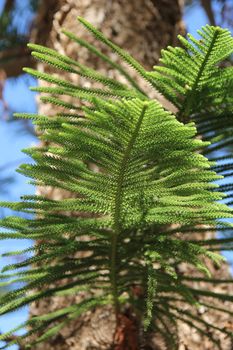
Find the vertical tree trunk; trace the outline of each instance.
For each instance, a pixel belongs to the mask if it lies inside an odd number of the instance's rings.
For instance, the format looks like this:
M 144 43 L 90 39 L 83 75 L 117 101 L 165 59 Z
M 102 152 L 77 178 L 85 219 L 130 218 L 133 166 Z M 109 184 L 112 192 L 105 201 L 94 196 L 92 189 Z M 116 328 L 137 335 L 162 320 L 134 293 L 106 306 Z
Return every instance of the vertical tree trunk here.
M 99 60 L 89 54 L 86 49 L 78 47 L 61 34 L 61 27 L 65 28 L 98 45 L 95 41 L 77 21 L 76 17 L 81 16 L 87 19 L 113 41 L 128 51 L 148 69 L 157 63 L 161 49 L 169 44 L 174 45 L 178 33 L 184 32 L 182 21 L 182 0 L 69 0 L 49 1 L 44 0 L 41 4 L 37 25 L 39 30 L 33 33 L 35 42 L 45 44 L 82 62 L 88 63 L 91 67 L 106 71 L 108 67 Z M 88 312 L 83 318 L 78 319 L 62 330 L 59 335 L 44 344 L 36 346 L 34 350 L 108 350 L 112 349 L 113 339 L 115 328 L 115 322 L 111 307 Z M 56 297 L 37 302 L 32 305 L 30 310 L 31 316 L 43 314 L 76 302 L 78 297 L 74 295 L 67 297 Z M 180 343 L 180 350 L 188 349 L 193 350 L 198 348 L 205 350 L 213 348 L 188 327 L 181 325 L 179 329 Z M 129 346 L 120 350 L 157 349 L 164 349 L 163 342 L 152 335 L 148 340 L 135 333 L 135 337 L 140 338 L 137 345 L 135 341 L 135 347 Z M 38 190 L 48 197 L 58 199 L 70 194 L 50 188 L 42 188 Z M 40 113 L 49 115 L 54 114 L 54 107 L 47 105 L 39 105 Z M 51 69 L 40 64 L 38 68 L 51 73 Z M 114 77 L 118 74 L 109 70 L 108 74 Z M 227 344 L 224 350 L 230 349 Z M 222 318 L 220 322 L 226 322 Z

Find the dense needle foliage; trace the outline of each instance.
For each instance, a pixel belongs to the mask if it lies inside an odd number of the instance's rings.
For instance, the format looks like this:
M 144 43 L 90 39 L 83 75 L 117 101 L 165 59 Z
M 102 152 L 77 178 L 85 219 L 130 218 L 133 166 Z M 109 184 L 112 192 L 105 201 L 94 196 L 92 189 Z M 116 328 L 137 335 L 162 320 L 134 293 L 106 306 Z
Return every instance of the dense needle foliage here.
M 32 318 L 9 333 L 0 336 L 1 340 L 7 340 L 12 333 L 27 326 L 26 334 L 6 343 L 1 349 L 25 340 L 29 347 L 57 334 L 64 326 L 90 309 L 112 304 L 117 318 L 128 306 L 137 315 L 145 330 L 159 332 L 170 349 L 177 349 L 176 322 L 180 320 L 192 326 L 208 337 L 220 348 L 219 343 L 208 329 L 218 330 L 195 313 L 202 303 L 201 296 L 232 301 L 233 296 L 192 287 L 189 282 L 193 280 L 222 283 L 211 276 L 206 264 L 209 259 L 220 265 L 222 258 L 218 253 L 219 247 L 231 250 L 233 238 L 205 239 L 205 232 L 220 230 L 228 232 L 232 225 L 221 219 L 232 217 L 232 210 L 226 205 L 219 202 L 227 190 L 229 203 L 233 187 L 230 183 L 219 186 L 214 182 L 233 167 L 230 162 L 217 164 L 213 161 L 231 160 L 233 128 L 232 117 L 232 91 L 233 79 L 232 68 L 225 65 L 225 61 L 233 52 L 233 39 L 229 31 L 218 27 L 204 26 L 200 32 L 201 40 L 179 37 L 184 48 L 168 48 L 162 52 L 161 66 L 157 66 L 153 72 L 148 72 L 126 52 L 111 42 L 89 23 L 82 18 L 78 19 L 96 38 L 113 51 L 155 89 L 162 93 L 176 108 L 176 115 L 166 110 L 155 100 L 148 97 L 131 75 L 131 70 L 111 59 L 92 45 L 71 33 L 63 31 L 69 38 L 99 57 L 123 76 L 126 83 L 119 82 L 50 49 L 29 43 L 34 57 L 61 70 L 96 82 L 101 86 L 97 88 L 84 88 L 62 78 L 30 69 L 24 71 L 52 84 L 48 87 L 36 87 L 32 90 L 48 94 L 41 97 L 42 101 L 60 106 L 64 110 L 52 116 L 20 114 L 21 118 L 32 118 L 37 128 L 44 146 L 25 150 L 35 162 L 21 166 L 18 171 L 31 179 L 36 186 L 50 186 L 71 192 L 69 199 L 55 200 L 36 195 L 23 197 L 21 202 L 0 204 L 19 212 L 33 214 L 28 218 L 15 216 L 4 218 L 0 224 L 8 230 L 0 233 L 0 238 L 29 239 L 38 240 L 29 250 L 35 254 L 18 263 L 5 266 L 0 277 L 15 288 L 0 299 L 0 315 L 10 312 L 34 301 L 53 296 L 86 294 L 81 302 L 50 313 Z M 179 268 L 184 263 L 191 266 L 192 276 L 183 274 Z M 26 251 L 15 251 L 5 255 L 21 255 Z M 191 306 L 184 312 L 180 309 L 183 304 Z M 134 293 L 135 286 L 141 289 L 141 294 Z M 230 332 L 223 327 L 221 331 L 230 336 Z M 215 152 L 222 149 L 221 157 Z M 38 331 L 41 336 L 32 338 Z M 167 319 L 172 326 L 166 327 Z M 223 306 L 221 310 L 227 313 Z

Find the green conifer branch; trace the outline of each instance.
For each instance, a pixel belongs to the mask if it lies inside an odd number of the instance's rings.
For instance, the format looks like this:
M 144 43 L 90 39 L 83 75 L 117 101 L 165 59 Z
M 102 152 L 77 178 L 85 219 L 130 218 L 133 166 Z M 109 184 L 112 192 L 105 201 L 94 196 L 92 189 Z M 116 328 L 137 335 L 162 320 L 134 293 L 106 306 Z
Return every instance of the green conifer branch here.
M 1 206 L 17 212 L 33 214 L 31 218 L 13 216 L 0 220 L 0 239 L 38 239 L 37 246 L 5 253 L 7 257 L 30 253 L 35 254 L 20 261 L 5 266 L 0 275 L 0 285 L 15 287 L 2 297 L 0 303 L 0 315 L 6 314 L 32 302 L 45 298 L 64 296 L 82 293 L 85 297 L 81 303 L 32 318 L 18 327 L 0 336 L 0 340 L 7 340 L 14 332 L 25 327 L 32 327 L 21 336 L 15 337 L 0 349 L 29 340 L 29 348 L 56 335 L 66 324 L 96 307 L 113 304 L 118 322 L 128 304 L 143 328 L 160 333 L 169 349 L 178 344 L 177 321 L 181 321 L 194 328 L 220 348 L 219 342 L 211 334 L 204 332 L 206 327 L 230 335 L 228 331 L 204 321 L 195 311 L 206 300 L 232 301 L 233 296 L 208 290 L 208 284 L 232 284 L 230 278 L 220 279 L 211 276 L 206 261 L 221 265 L 223 258 L 217 253 L 219 248 L 231 250 L 233 239 L 230 234 L 233 225 L 221 219 L 233 217 L 232 208 L 219 202 L 224 198 L 228 205 L 232 204 L 233 186 L 229 179 L 232 171 L 232 157 L 227 148 L 233 144 L 232 131 L 232 94 L 229 88 L 233 86 L 232 69 L 217 66 L 232 52 L 233 40 L 228 30 L 217 27 L 205 26 L 200 33 L 202 37 L 201 42 L 189 35 L 189 40 L 179 37 L 185 48 L 169 48 L 162 51 L 162 65 L 149 73 L 131 56 L 109 40 L 99 31 L 84 19 L 80 19 L 81 23 L 99 40 L 112 50 L 150 84 L 151 89 L 156 88 L 179 109 L 176 116 L 167 111 L 156 101 L 149 98 L 122 65 L 114 62 L 94 46 L 70 33 L 66 32 L 68 36 L 124 76 L 126 85 L 53 50 L 34 44 L 29 45 L 34 57 L 56 68 L 97 82 L 101 86 L 96 88 L 85 88 L 53 75 L 26 68 L 26 72 L 53 85 L 46 87 L 35 87 L 31 89 L 48 95 L 40 97 L 43 102 L 62 107 L 63 111 L 51 116 L 20 113 L 17 117 L 31 119 L 40 131 L 40 139 L 45 142 L 43 147 L 24 150 L 33 160 L 32 164 L 21 165 L 18 171 L 31 179 L 30 184 L 48 186 L 71 191 L 71 198 L 55 200 L 36 195 L 22 196 L 20 203 L 2 202 Z M 180 264 L 191 265 L 194 273 L 190 276 L 179 272 Z M 221 238 L 205 239 L 205 233 L 219 230 L 225 235 Z M 211 304 L 206 301 L 205 305 L 230 315 L 231 311 Z M 190 283 L 206 282 L 206 288 L 193 288 Z M 193 122 L 185 125 L 177 120 L 185 117 Z M 224 177 L 227 182 L 219 186 L 214 182 Z M 180 303 L 190 307 L 181 314 Z M 217 155 L 212 153 L 221 149 L 225 154 Z M 136 286 L 140 291 L 138 296 L 133 291 Z M 91 289 L 91 298 L 85 293 Z M 98 172 L 89 164 L 99 168 Z M 212 161 L 206 158 L 207 153 Z

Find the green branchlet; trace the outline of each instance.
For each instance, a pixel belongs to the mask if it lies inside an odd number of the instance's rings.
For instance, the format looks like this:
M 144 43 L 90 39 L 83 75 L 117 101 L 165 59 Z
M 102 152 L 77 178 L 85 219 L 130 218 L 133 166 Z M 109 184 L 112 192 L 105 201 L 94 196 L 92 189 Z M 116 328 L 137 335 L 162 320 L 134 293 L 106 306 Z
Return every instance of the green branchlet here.
M 17 212 L 34 214 L 28 218 L 14 216 L 2 219 L 0 225 L 7 230 L 0 233 L 0 239 L 34 239 L 39 243 L 26 250 L 11 252 L 5 256 L 34 253 L 22 261 L 5 266 L 0 277 L 1 285 L 13 285 L 14 289 L 2 296 L 0 303 L 0 315 L 13 311 L 32 302 L 51 297 L 82 293 L 85 297 L 81 302 L 41 316 L 35 316 L 10 332 L 0 335 L 0 340 L 7 340 L 11 334 L 20 329 L 27 327 L 25 334 L 7 343 L 1 349 L 16 343 L 25 342 L 31 347 L 55 335 L 65 326 L 88 310 L 110 304 L 115 308 L 116 318 L 130 304 L 133 311 L 140 316 L 145 329 L 159 332 L 170 349 L 177 348 L 176 324 L 179 320 L 191 326 L 217 344 L 211 332 L 204 332 L 205 328 L 228 332 L 204 321 L 195 311 L 201 305 L 207 305 L 207 298 L 211 299 L 208 307 L 230 313 L 227 309 L 212 306 L 213 299 L 233 301 L 233 296 L 190 287 L 190 281 L 204 281 L 212 283 L 222 283 L 211 276 L 206 263 L 208 259 L 220 265 L 222 258 L 216 251 L 220 248 L 232 249 L 233 238 L 205 239 L 204 232 L 220 230 L 227 232 L 232 228 L 231 224 L 220 220 L 233 217 L 231 208 L 219 202 L 227 192 L 226 199 L 230 204 L 233 185 L 228 183 L 218 187 L 215 182 L 233 168 L 231 163 L 225 164 L 225 160 L 232 160 L 229 149 L 233 145 L 232 94 L 233 78 L 232 69 L 221 64 L 233 52 L 233 40 L 229 31 L 218 27 L 205 26 L 199 33 L 202 38 L 197 40 L 189 34 L 188 39 L 178 36 L 183 48 L 168 48 L 162 51 L 161 66 L 156 66 L 153 72 L 148 72 L 131 56 L 108 39 L 84 19 L 79 18 L 80 22 L 99 40 L 115 53 L 154 88 L 163 94 L 178 109 L 177 114 L 173 115 L 154 100 L 150 99 L 123 65 L 114 61 L 86 41 L 66 31 L 67 36 L 115 69 L 125 78 L 125 85 L 50 49 L 34 44 L 28 44 L 34 57 L 62 71 L 78 75 L 99 84 L 99 88 L 83 88 L 66 79 L 27 68 L 24 71 L 52 85 L 48 87 L 38 87 L 31 89 L 43 93 L 41 101 L 59 106 L 63 111 L 53 116 L 17 114 L 17 117 L 32 119 L 44 143 L 43 147 L 25 150 L 35 163 L 20 166 L 18 171 L 31 179 L 34 185 L 49 186 L 70 191 L 71 195 L 69 199 L 55 200 L 35 195 L 22 197 L 21 202 L 0 204 Z M 179 267 L 185 263 L 192 269 L 192 276 L 180 273 Z M 216 150 L 225 151 L 224 156 L 216 156 Z M 190 306 L 185 312 L 179 308 L 184 304 Z M 135 288 L 140 288 L 141 294 L 134 293 Z M 203 154 L 209 154 L 211 163 Z M 205 303 L 200 299 L 205 295 Z

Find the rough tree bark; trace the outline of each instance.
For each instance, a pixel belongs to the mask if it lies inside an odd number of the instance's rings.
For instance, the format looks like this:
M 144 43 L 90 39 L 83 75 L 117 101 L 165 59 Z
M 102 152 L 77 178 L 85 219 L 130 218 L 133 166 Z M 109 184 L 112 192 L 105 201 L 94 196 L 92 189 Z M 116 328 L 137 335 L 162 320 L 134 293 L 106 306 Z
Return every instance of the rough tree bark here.
M 41 6 L 38 17 L 37 28 L 33 33 L 33 40 L 54 48 L 61 52 L 87 63 L 93 67 L 106 72 L 107 67 L 99 60 L 92 56 L 84 48 L 78 48 L 75 44 L 68 41 L 61 33 L 61 27 L 65 28 L 94 43 L 94 39 L 77 23 L 76 16 L 84 17 L 97 27 L 101 29 L 109 38 L 128 51 L 149 70 L 158 61 L 160 50 L 169 44 L 176 45 L 176 35 L 184 31 L 182 20 L 182 0 L 69 0 L 49 1 L 43 0 Z M 83 318 L 77 320 L 61 331 L 59 335 L 42 345 L 37 345 L 34 350 L 91 350 L 111 350 L 115 328 L 115 322 L 111 307 L 88 312 Z M 179 324 L 180 350 L 194 349 L 210 350 L 214 349 L 213 345 L 185 325 Z M 61 298 L 56 297 L 34 303 L 30 309 L 31 316 L 54 310 L 66 305 L 77 302 L 77 296 Z M 155 349 L 163 350 L 164 346 L 159 339 L 151 335 L 149 339 L 140 339 L 139 344 L 134 348 L 128 346 L 120 350 Z M 50 188 L 41 188 L 37 191 L 51 198 L 59 199 L 70 194 Z M 208 320 L 221 326 L 229 321 L 217 312 L 212 313 L 202 310 Z M 41 114 L 54 114 L 54 107 L 38 104 Z M 228 275 L 228 269 L 226 265 L 222 270 L 214 271 L 215 267 L 211 266 L 212 270 L 221 277 Z M 223 340 L 223 350 L 230 350 L 231 346 L 227 341 Z M 51 69 L 40 64 L 37 68 L 51 73 Z M 108 71 L 111 76 L 116 76 L 116 72 Z

